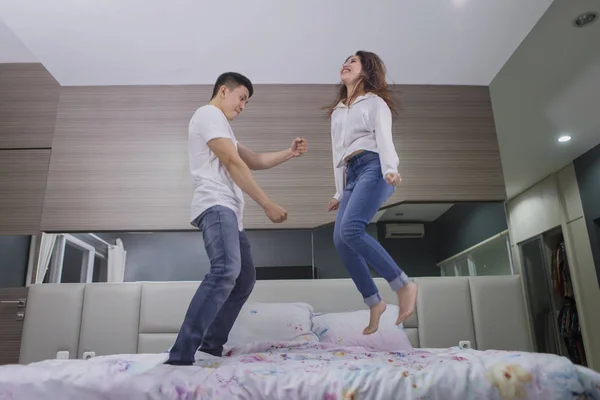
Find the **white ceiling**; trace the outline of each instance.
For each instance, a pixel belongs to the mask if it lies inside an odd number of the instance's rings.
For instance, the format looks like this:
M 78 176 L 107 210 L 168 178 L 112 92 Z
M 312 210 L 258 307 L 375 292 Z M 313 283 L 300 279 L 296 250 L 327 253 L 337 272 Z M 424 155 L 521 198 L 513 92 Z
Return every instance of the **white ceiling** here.
M 0 63 L 20 63 L 39 62 L 33 54 L 2 20 L 0 17 Z
M 224 2 L 137 0 L 95 2 L 60 0 L 36 3 L 35 7 L 21 0 L 0 0 L 0 62 L 41 62 L 62 85 L 162 84 L 212 84 L 218 74 L 226 70 L 236 70 L 246 74 L 256 83 L 337 83 L 339 66 L 346 56 L 360 48 L 378 52 L 387 63 L 390 81 L 409 84 L 461 84 L 490 85 L 508 196 L 512 197 L 580 155 L 600 142 L 600 21 L 582 30 L 570 25 L 575 15 L 590 10 L 600 11 L 599 0 L 404 0 L 383 0 L 375 7 L 369 2 L 354 0 L 287 2 L 264 0 L 259 3 L 236 0 Z M 565 131 L 574 138 L 566 144 L 558 144 L 555 138 Z
M 553 0 L 384 0 L 375 3 L 362 0 L 307 0 L 294 2 L 277 0 L 247 1 L 150 0 L 88 1 L 58 0 L 32 3 L 24 0 L 0 0 L 0 16 L 58 81 L 62 85 L 211 84 L 222 71 L 234 70 L 247 74 L 255 83 L 336 83 L 339 67 L 347 56 L 361 48 L 379 53 L 387 64 L 390 81 L 406 84 L 461 84 L 488 85 Z M 5 36 L 0 36 L 3 52 L 12 50 L 4 48 Z
M 498 133 L 499 143 L 508 196 L 513 197 L 553 172 L 557 171 L 588 150 L 600 143 L 600 20 L 585 28 L 574 28 L 571 21 L 582 13 L 592 10 L 600 13 L 600 2 L 596 0 L 556 0 L 523 42 L 490 85 L 490 89 Z M 563 132 L 573 137 L 570 142 L 558 143 L 557 139 Z

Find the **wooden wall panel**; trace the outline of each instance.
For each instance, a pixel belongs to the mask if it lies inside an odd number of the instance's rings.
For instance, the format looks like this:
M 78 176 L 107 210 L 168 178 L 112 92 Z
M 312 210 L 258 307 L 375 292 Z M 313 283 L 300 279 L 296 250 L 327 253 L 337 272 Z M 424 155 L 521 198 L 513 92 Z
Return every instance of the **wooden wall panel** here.
M 471 86 L 400 86 L 400 115 L 394 120 L 394 139 L 400 159 L 403 183 L 389 201 L 395 203 L 404 201 L 417 202 L 421 201 L 442 202 L 481 201 L 492 201 L 505 200 L 506 194 L 489 91 L 487 87 Z
M 25 235 L 35 234 L 39 232 L 50 156 L 51 150 L 35 149 L 28 150 L 0 150 L 0 234 Z
M 18 364 L 19 358 L 23 325 L 24 321 L 17 316 L 17 312 L 25 312 L 25 307 L 19 307 L 18 304 L 12 303 L 21 299 L 27 299 L 28 288 L 22 287 L 20 288 L 12 288 L 0 289 L 0 365 L 11 364 Z M 5 303 L 7 300 L 11 303 Z
M 35 148 L 47 148 L 51 146 L 55 125 L 56 113 L 60 92 L 60 86 L 46 69 L 39 63 L 17 63 L 13 64 L 0 64 L 0 149 Z
M 187 125 L 196 107 L 206 101 L 210 94 L 207 88 L 196 86 L 167 86 L 141 87 L 66 87 L 62 89 L 57 119 L 42 221 L 42 230 L 51 231 L 144 230 L 192 228 L 188 222 L 189 207 L 192 191 L 187 159 Z
M 69 87 L 62 90 L 59 107 L 41 229 L 51 231 L 146 230 L 189 229 L 189 206 L 192 190 L 187 161 L 187 125 L 195 109 L 207 101 L 211 90 L 208 86 L 143 86 L 137 87 Z M 394 139 L 399 153 L 404 182 L 387 204 L 405 201 L 419 202 L 504 201 L 505 191 L 488 89 L 484 87 L 442 86 L 398 86 L 400 115 L 394 122 Z M 273 170 L 256 172 L 255 178 L 271 197 L 289 211 L 289 220 L 283 225 L 271 225 L 260 208 L 247 198 L 245 224 L 248 229 L 279 228 L 310 228 L 331 222 L 335 215 L 324 210 L 334 192 L 329 121 L 321 108 L 332 100 L 336 91 L 333 85 L 258 85 L 246 111 L 232 124 L 238 140 L 254 150 L 267 151 L 283 149 L 297 136 L 307 137 L 310 151 L 305 157 L 293 160 Z

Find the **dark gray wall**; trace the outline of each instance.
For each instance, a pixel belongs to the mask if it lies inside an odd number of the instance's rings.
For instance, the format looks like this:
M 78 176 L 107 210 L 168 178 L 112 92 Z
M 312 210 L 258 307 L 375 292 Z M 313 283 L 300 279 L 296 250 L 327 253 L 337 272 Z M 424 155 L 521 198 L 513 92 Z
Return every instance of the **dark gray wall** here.
M 503 203 L 461 203 L 453 206 L 433 223 L 425 223 L 425 234 L 423 238 L 417 239 L 385 239 L 385 223 L 371 224 L 368 229 L 371 235 L 377 239 L 401 268 L 411 277 L 434 276 L 440 276 L 440 271 L 436 264 L 440 261 L 457 254 L 507 229 L 507 225 Z M 318 278 L 345 278 L 349 276 L 334 247 L 332 238 L 333 226 L 315 230 L 313 234 L 315 266 Z M 372 275 L 378 276 L 373 270 Z
M 585 220 L 589 235 L 598 281 L 600 285 L 600 144 L 573 161 L 579 188 Z
M 459 253 L 507 229 L 507 224 L 504 203 L 460 203 L 453 206 L 441 216 L 433 223 L 433 230 L 435 237 L 437 262 L 441 261 Z
M 285 266 L 308 266 L 312 265 L 312 257 L 311 230 L 282 230 L 280 231 L 248 231 L 247 234 L 252 247 L 252 253 L 254 264 L 258 267 Z
M 378 233 L 379 241 L 400 267 L 409 277 L 436 276 L 440 276 L 440 271 L 436 264 L 437 261 L 436 256 L 436 238 L 433 229 L 433 223 L 425 223 L 425 237 L 417 239 L 385 239 L 385 223 L 378 223 Z
M 202 280 L 209 269 L 207 256 L 202 244 L 202 235 L 197 232 L 157 232 L 148 234 L 136 233 L 118 235 L 123 241 L 124 247 L 127 252 L 126 258 L 125 281 L 173 281 Z
M 30 241 L 30 236 L 18 236 L 0 235 L 0 288 L 19 287 L 25 286 L 25 281 L 28 261 Z
M 159 232 L 149 234 L 135 233 L 113 234 L 113 236 L 122 238 L 127 255 L 125 277 L 125 281 L 177 281 L 202 280 L 211 267 L 203 244 L 201 232 Z M 251 244 L 253 259 L 256 267 L 271 266 L 297 266 L 312 265 L 311 232 L 300 230 L 282 230 L 280 231 L 248 231 L 247 234 Z
M 83 256 L 84 252 L 68 244 L 65 247 L 62 270 L 60 280 L 61 283 L 77 283 L 81 281 L 82 265 Z
M 108 272 L 106 259 L 102 259 L 98 257 L 95 257 L 94 266 L 94 271 L 92 279 L 93 282 L 107 282 L 107 277 L 108 279 L 107 272 Z
M 426 236 L 422 239 L 404 239 L 388 240 L 384 238 L 384 224 L 370 224 L 367 228 L 367 233 L 379 241 L 400 267 L 410 276 L 439 276 L 440 272 L 436 266 L 435 255 L 435 245 L 431 234 L 427 234 L 428 230 L 426 227 Z M 319 279 L 347 278 L 350 277 L 333 244 L 333 226 L 329 226 L 313 231 L 314 253 L 315 268 Z M 371 270 L 372 276 L 379 276 L 375 271 Z
M 455 205 L 435 222 L 425 224 L 425 237 L 420 239 L 398 239 L 388 240 L 384 238 L 383 224 L 370 224 L 366 230 L 372 237 L 377 238 L 398 264 L 410 276 L 439 276 L 440 272 L 435 263 L 460 252 L 506 229 L 503 204 L 472 203 Z M 112 243 L 116 237 L 122 238 L 127 254 L 126 281 L 178 281 L 201 280 L 209 270 L 210 264 L 204 249 L 201 232 L 157 232 L 148 234 L 142 233 L 96 234 Z M 314 264 L 318 279 L 346 278 L 350 277 L 333 245 L 333 224 L 314 230 L 290 230 L 248 231 L 255 266 L 306 266 Z
M 350 277 L 335 248 L 333 241 L 333 224 L 314 230 L 313 234 L 314 264 L 318 279 L 327 279 L 348 278 Z M 371 224 L 367 226 L 367 233 L 377 240 L 377 228 L 375 224 Z
M 120 237 L 127 251 L 127 267 L 125 273 L 125 281 L 172 281 L 201 280 L 209 270 L 210 264 L 204 249 L 201 232 L 160 232 L 151 234 L 135 233 L 111 234 L 111 237 L 104 235 L 105 239 Z M 313 231 L 293 230 L 271 231 L 247 231 L 251 243 L 254 262 L 257 267 L 266 266 L 291 266 L 312 265 L 313 257 L 318 279 L 349 278 L 348 273 L 335 249 L 333 242 L 333 226 L 327 226 Z M 410 276 L 432 276 L 439 275 L 439 271 L 435 266 L 434 245 L 429 234 L 423 239 L 384 240 L 383 245 L 397 262 Z M 374 238 L 378 237 L 377 225 L 371 223 L 366 230 Z
M 348 273 L 341 260 L 334 246 L 333 239 L 333 234 L 334 226 L 330 225 L 313 231 L 313 237 L 314 265 L 316 272 L 316 278 L 321 279 L 347 278 L 349 277 Z

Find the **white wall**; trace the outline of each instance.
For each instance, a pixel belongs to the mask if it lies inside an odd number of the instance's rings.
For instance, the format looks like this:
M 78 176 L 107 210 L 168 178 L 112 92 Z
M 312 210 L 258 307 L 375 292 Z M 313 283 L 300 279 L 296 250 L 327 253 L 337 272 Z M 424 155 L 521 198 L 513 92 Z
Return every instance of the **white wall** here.
M 509 220 L 511 244 L 515 244 L 554 228 L 561 225 L 559 200 L 554 177 L 551 176 L 546 178 L 508 202 L 507 207 L 507 215 Z
M 521 274 L 521 263 L 518 244 L 532 237 L 557 227 L 562 228 L 575 294 L 588 364 L 590 368 L 600 371 L 600 312 L 596 309 L 600 301 L 600 289 L 597 283 L 596 273 L 583 212 L 579 190 L 572 162 L 566 167 L 544 179 L 512 199 L 507 204 L 507 213 L 509 224 L 509 233 L 515 269 L 515 273 Z

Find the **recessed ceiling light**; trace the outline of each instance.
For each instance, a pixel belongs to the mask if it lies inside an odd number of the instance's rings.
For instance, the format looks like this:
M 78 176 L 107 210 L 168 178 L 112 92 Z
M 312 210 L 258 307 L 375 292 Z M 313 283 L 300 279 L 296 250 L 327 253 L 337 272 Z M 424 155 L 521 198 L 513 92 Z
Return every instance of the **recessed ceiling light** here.
M 591 11 L 582 14 L 576 18 L 574 19 L 573 24 L 574 26 L 579 27 L 585 27 L 596 21 L 598 18 L 598 13 L 596 12 Z
M 571 140 L 571 136 L 567 135 L 563 135 L 558 138 L 559 143 L 560 142 L 566 142 L 570 140 Z

